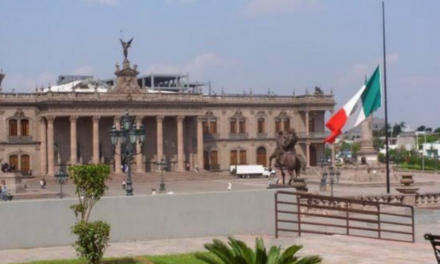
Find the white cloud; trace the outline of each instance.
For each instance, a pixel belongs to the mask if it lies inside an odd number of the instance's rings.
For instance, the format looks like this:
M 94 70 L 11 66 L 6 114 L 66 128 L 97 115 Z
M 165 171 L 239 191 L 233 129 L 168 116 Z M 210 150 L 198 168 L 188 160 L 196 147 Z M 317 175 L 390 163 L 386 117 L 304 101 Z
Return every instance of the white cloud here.
M 320 9 L 324 6 L 322 0 L 250 0 L 245 10 L 245 13 L 252 16 L 271 15 L 287 14 L 291 13 L 309 11 L 315 11 Z
M 207 78 L 213 70 L 230 66 L 236 62 L 234 60 L 226 58 L 222 58 L 215 53 L 206 53 L 200 55 L 196 57 L 190 61 L 182 65 L 175 64 L 159 63 L 153 64 L 144 72 L 148 74 L 152 72 L 157 73 L 179 74 L 180 73 L 184 74 L 189 73 L 191 79 L 198 78 Z
M 74 70 L 73 73 L 75 75 L 93 75 L 93 67 L 89 65 L 85 65 L 81 66 Z
M 53 86 L 56 82 L 57 76 L 50 72 L 44 72 L 35 77 L 31 77 L 20 75 L 13 75 L 15 74 L 7 75 L 5 78 L 2 85 L 4 91 L 10 92 L 10 91 L 14 90 L 17 92 L 31 92 L 35 91 L 36 86 L 40 87 L 42 85 L 47 87 L 50 82 Z
M 119 4 L 119 0 L 83 0 L 83 1 L 91 3 L 95 3 L 98 4 L 111 6 Z

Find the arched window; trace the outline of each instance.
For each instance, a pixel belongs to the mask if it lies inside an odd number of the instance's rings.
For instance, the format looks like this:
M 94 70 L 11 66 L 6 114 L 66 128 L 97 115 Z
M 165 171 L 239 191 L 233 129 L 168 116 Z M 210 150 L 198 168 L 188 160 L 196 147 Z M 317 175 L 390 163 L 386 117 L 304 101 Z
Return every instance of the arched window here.
M 18 124 L 17 120 L 12 119 L 10 120 L 9 121 L 9 136 L 18 136 Z
M 267 164 L 266 159 L 267 161 L 266 149 L 263 147 L 259 147 L 257 150 L 257 164 L 260 165 L 266 166 Z
M 257 129 L 257 133 L 265 133 L 265 119 L 263 118 L 259 118 L 258 121 Z
M 21 155 L 21 166 L 20 170 L 25 174 L 29 174 L 30 170 L 30 156 L 28 155 Z
M 237 165 L 237 150 L 232 150 L 230 153 L 230 165 Z
M 14 172 L 18 170 L 18 156 L 16 155 L 11 155 L 9 158 L 9 167 L 12 172 Z
M 21 136 L 29 136 L 30 134 L 29 124 L 29 120 L 24 119 L 20 121 L 21 127 Z
M 239 164 L 242 165 L 246 165 L 247 163 L 246 155 L 247 156 L 246 150 L 240 150 L 239 157 Z

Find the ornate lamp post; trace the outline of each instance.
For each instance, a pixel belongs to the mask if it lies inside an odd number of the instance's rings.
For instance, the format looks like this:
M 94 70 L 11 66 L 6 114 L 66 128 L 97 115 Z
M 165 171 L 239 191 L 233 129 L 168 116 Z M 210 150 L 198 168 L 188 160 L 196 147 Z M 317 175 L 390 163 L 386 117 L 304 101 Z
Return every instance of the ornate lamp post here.
M 167 163 L 165 159 L 163 159 L 156 163 L 160 166 L 161 174 L 161 180 L 160 189 L 158 190 L 162 191 L 166 191 L 163 175 L 164 170 L 167 168 Z
M 132 178 L 132 174 L 131 163 L 133 159 L 133 156 L 141 154 L 143 151 L 143 143 L 145 140 L 145 129 L 141 124 L 140 128 L 136 128 L 136 125 L 133 117 L 129 115 L 127 110 L 125 114 L 121 120 L 121 129 L 117 130 L 115 124 L 109 132 L 114 153 L 121 156 L 124 163 L 127 164 L 128 168 L 126 184 L 126 196 L 133 196 Z M 138 139 L 141 147 L 140 152 L 136 153 L 134 145 L 136 144 Z M 116 146 L 119 140 L 121 144 L 121 153 L 116 153 Z
M 64 168 L 61 168 L 59 172 L 55 174 L 57 184 L 61 185 L 60 186 L 60 199 L 64 198 L 63 197 L 63 185 L 67 183 L 69 174 L 66 173 Z

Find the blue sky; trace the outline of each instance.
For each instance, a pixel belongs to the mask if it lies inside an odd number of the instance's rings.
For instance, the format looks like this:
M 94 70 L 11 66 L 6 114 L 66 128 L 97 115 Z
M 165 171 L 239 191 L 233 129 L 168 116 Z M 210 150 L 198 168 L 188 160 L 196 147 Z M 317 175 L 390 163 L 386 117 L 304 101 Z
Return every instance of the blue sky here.
M 381 1 L 374 0 L 39 0 L 0 0 L 0 67 L 8 74 L 3 84 L 4 90 L 33 91 L 35 86 L 54 84 L 59 74 L 91 74 L 100 79 L 113 77 L 114 65 L 122 60 L 122 52 L 118 38 L 122 29 L 124 39 L 135 38 L 128 58 L 143 72 L 189 73 L 192 80 L 211 81 L 214 91 L 239 92 L 252 88 L 254 93 L 266 93 L 269 88 L 277 94 L 303 94 L 307 86 L 311 92 L 314 86 L 320 86 L 327 94 L 332 88 L 339 107 L 349 99 L 363 83 L 365 74 L 370 75 L 378 63 L 382 63 Z M 435 128 L 440 126 L 436 111 L 440 96 L 440 15 L 440 0 L 386 0 L 387 18 L 387 29 L 389 118 L 392 123 L 405 121 L 413 127 L 423 124 Z M 381 109 L 378 116 L 384 116 Z

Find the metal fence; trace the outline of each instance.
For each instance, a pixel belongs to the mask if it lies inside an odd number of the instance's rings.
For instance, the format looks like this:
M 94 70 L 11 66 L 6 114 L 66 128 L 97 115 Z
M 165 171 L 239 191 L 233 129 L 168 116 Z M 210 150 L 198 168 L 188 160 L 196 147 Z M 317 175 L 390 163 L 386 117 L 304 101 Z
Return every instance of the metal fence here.
M 280 232 L 296 232 L 300 237 L 302 233 L 334 235 L 345 235 L 378 239 L 396 241 L 411 242 L 415 242 L 414 208 L 409 205 L 395 204 L 367 201 L 345 198 L 284 191 L 279 191 L 275 193 L 275 232 L 277 239 Z

